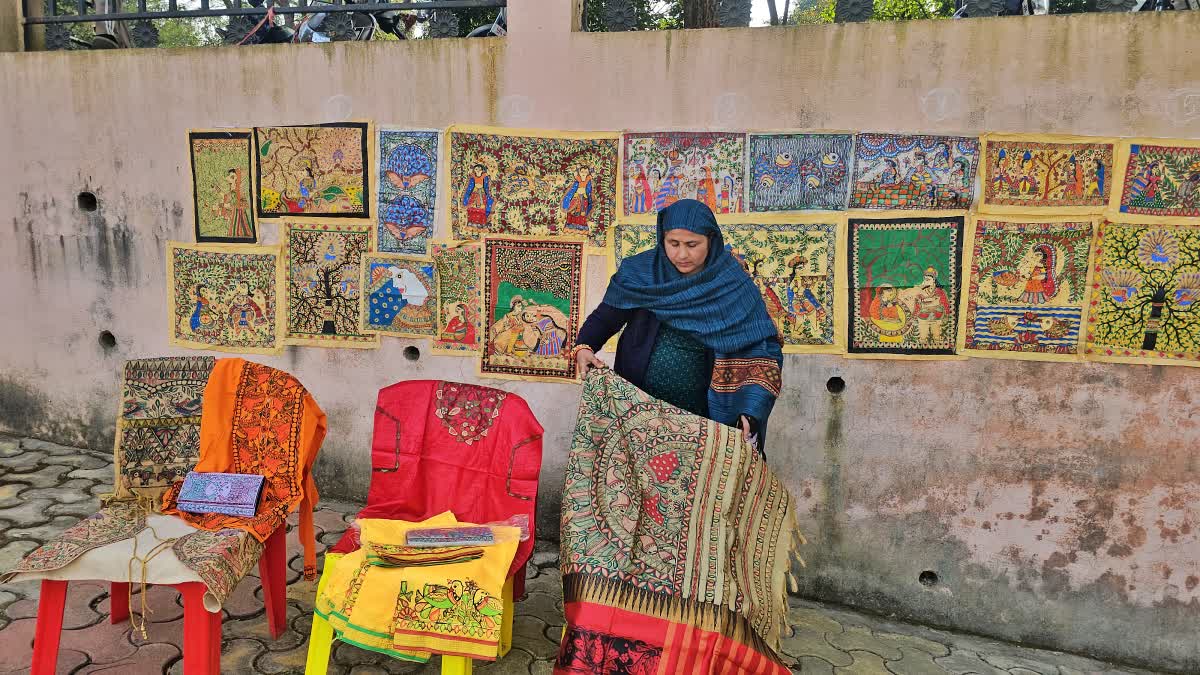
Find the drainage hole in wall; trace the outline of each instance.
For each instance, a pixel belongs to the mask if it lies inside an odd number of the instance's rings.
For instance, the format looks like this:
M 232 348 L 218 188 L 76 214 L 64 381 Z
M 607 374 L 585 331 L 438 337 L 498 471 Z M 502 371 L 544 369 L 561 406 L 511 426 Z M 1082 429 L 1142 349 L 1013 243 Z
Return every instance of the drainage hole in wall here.
M 938 576 L 934 571 L 926 570 L 921 572 L 918 579 L 921 584 L 927 586 L 933 586 L 937 584 L 939 580 Z
M 85 212 L 93 212 L 97 210 L 98 206 L 98 202 L 94 193 L 87 191 L 82 191 L 77 196 L 77 204 L 79 209 Z
M 828 379 L 826 385 L 828 391 L 833 394 L 838 394 L 844 391 L 846 385 L 844 379 L 836 376 Z
M 100 333 L 99 338 L 99 344 L 105 349 L 113 349 L 116 345 L 116 337 L 109 331 L 105 330 Z
M 409 346 L 403 349 L 403 354 L 406 359 L 412 361 L 417 361 L 421 355 L 420 351 L 417 347 L 413 346 Z

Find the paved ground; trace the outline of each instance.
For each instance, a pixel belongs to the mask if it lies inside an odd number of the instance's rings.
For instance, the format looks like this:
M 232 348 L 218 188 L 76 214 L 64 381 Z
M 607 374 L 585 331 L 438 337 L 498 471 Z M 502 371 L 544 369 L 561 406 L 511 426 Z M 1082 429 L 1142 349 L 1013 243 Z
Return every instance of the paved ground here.
M 886 620 L 794 599 L 790 615 L 797 633 L 785 641 L 784 652 L 795 672 L 854 674 L 1076 675 L 1083 673 L 1136 673 L 1082 657 L 1025 648 Z M 99 507 L 98 495 L 111 490 L 111 456 L 37 441 L 0 436 L 0 570 L 8 569 L 29 551 Z M 182 609 L 176 593 L 168 588 L 152 588 L 146 597 L 150 610 L 147 640 L 134 635 L 128 622 L 114 626 L 108 623 L 108 591 L 104 583 L 71 583 L 57 672 L 64 674 L 109 672 L 124 675 L 181 674 Z M 315 584 L 301 580 L 300 548 L 294 532 L 289 537 L 288 619 L 292 628 L 277 640 L 269 640 L 257 573 L 241 583 L 224 609 L 222 673 L 303 673 Z M 549 673 L 562 627 L 561 587 L 554 545 L 540 541 L 529 572 L 528 599 L 519 604 L 514 627 L 514 650 L 499 663 L 477 666 L 478 673 L 537 675 Z M 0 585 L 0 674 L 28 672 L 38 596 L 37 583 Z M 330 674 L 439 673 L 437 660 L 426 666 L 413 666 L 341 644 L 334 649 Z M 356 506 L 323 501 L 316 518 L 320 546 L 335 542 Z M 141 602 L 135 597 L 132 610 L 138 611 Z

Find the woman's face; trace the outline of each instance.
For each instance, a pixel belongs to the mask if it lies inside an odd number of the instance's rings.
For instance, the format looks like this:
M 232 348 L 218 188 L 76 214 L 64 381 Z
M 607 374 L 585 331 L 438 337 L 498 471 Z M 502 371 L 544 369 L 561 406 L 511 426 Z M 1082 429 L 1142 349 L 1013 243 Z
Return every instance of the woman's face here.
M 688 274 L 701 270 L 708 254 L 709 242 L 708 237 L 683 229 L 673 229 L 665 232 L 664 241 L 664 247 L 670 261 L 681 274 Z

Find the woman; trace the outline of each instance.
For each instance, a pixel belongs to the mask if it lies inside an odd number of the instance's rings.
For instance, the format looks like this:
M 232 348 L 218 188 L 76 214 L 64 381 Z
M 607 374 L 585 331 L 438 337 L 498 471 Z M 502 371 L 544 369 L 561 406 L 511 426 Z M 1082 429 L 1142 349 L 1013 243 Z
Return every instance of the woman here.
M 763 453 L 768 419 L 781 385 L 782 352 L 778 332 L 752 279 L 725 247 L 721 231 L 711 210 L 698 200 L 681 199 L 658 214 L 658 246 L 654 249 L 625 259 L 611 281 L 603 301 L 582 325 L 574 351 L 579 373 L 604 365 L 594 353 L 623 327 L 614 368 L 617 374 L 657 398 L 720 423 L 741 428 L 747 440 Z

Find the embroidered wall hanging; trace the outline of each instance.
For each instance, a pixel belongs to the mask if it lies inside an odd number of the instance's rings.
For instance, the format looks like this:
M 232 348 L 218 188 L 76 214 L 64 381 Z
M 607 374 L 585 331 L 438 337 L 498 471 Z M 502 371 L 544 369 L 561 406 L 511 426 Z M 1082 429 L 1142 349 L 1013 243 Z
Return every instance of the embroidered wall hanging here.
M 197 242 L 253 243 L 257 241 L 255 218 L 251 200 L 253 192 L 253 151 L 250 130 L 229 130 L 225 131 L 193 131 L 188 134 L 193 193 L 194 228 Z
M 1103 222 L 1100 226 L 1095 242 L 1091 295 L 1089 300 L 1086 357 L 1090 360 L 1138 363 L 1200 366 L 1200 226 Z
M 276 354 L 280 350 L 281 323 L 278 284 L 280 265 L 280 250 L 278 246 L 261 246 L 222 244 L 192 245 L 168 242 L 167 275 L 171 285 L 168 294 L 168 315 L 171 321 L 169 344 L 191 348 L 240 353 Z
M 849 337 L 848 350 L 850 355 L 886 355 L 914 357 L 955 354 L 960 285 L 958 277 L 961 262 L 963 218 L 912 217 L 907 219 L 870 220 L 849 219 Z
M 456 246 L 441 244 L 434 245 L 432 256 L 437 271 L 437 333 L 431 346 L 432 352 L 456 355 L 474 354 L 481 352 L 481 295 L 480 280 L 482 272 L 482 246 L 478 243 L 469 243 Z
M 623 163 L 623 213 L 627 216 L 655 214 L 681 199 L 689 198 L 705 202 L 715 214 L 745 212 L 744 191 L 746 140 L 745 134 L 712 132 L 673 132 L 624 134 Z
M 283 229 L 286 289 L 286 328 L 284 344 L 336 347 L 352 347 L 373 348 L 379 345 L 379 336 L 362 332 L 360 297 L 361 293 L 360 264 L 368 249 L 371 224 L 288 222 Z
M 484 246 L 485 311 L 484 322 L 487 333 L 480 369 L 482 375 L 520 379 L 574 379 L 576 362 L 570 356 L 570 350 L 579 327 L 579 306 L 583 293 L 583 242 L 499 238 L 486 238 Z
M 334 123 L 308 126 L 265 127 L 254 129 L 257 156 L 258 218 L 276 218 L 286 216 L 365 219 L 371 217 L 368 178 L 368 123 Z
M 988 134 L 984 139 L 983 197 L 980 208 L 984 212 L 1017 213 L 1034 209 L 1042 213 L 1078 214 L 1100 212 L 1108 204 L 1113 175 L 1114 143 L 1103 139 L 1062 136 L 1031 136 Z
M 436 332 L 437 273 L 433 261 L 428 258 L 418 258 L 389 254 L 369 254 L 364 256 L 362 285 L 364 289 L 362 315 L 364 331 L 396 336 L 419 337 L 435 336 Z
M 861 133 L 856 136 L 854 156 L 854 181 L 849 201 L 849 208 L 878 209 L 967 209 L 972 204 L 975 176 L 979 161 L 979 141 L 972 137 L 904 135 L 879 133 Z
M 1116 186 L 1112 195 L 1112 209 L 1115 214 L 1134 216 L 1142 222 L 1180 222 L 1181 218 L 1200 218 L 1200 141 L 1192 141 L 1140 139 L 1122 142 L 1119 148 L 1119 161 L 1116 174 L 1123 182 Z
M 451 201 L 450 220 L 454 239 L 475 240 L 486 234 L 504 234 L 583 237 L 591 247 L 607 247 L 607 233 L 613 222 L 616 206 L 618 138 L 615 134 L 582 134 L 518 131 L 484 127 L 451 127 L 448 134 Z
M 1077 218 L 1057 220 L 977 218 L 967 237 L 968 260 L 965 299 L 965 315 L 959 349 L 977 356 L 1006 357 L 1036 360 L 1078 360 L 1082 355 L 1083 317 L 1094 223 L 1089 220 Z
M 437 173 L 440 132 L 381 129 L 378 133 L 378 222 L 375 232 L 374 251 L 424 255 L 428 254 L 429 242 L 434 230 L 437 199 Z
M 750 176 L 747 188 L 749 195 L 749 212 L 773 211 L 845 210 L 849 191 L 851 158 L 853 143 L 853 134 L 750 134 L 749 139 L 748 161 Z

